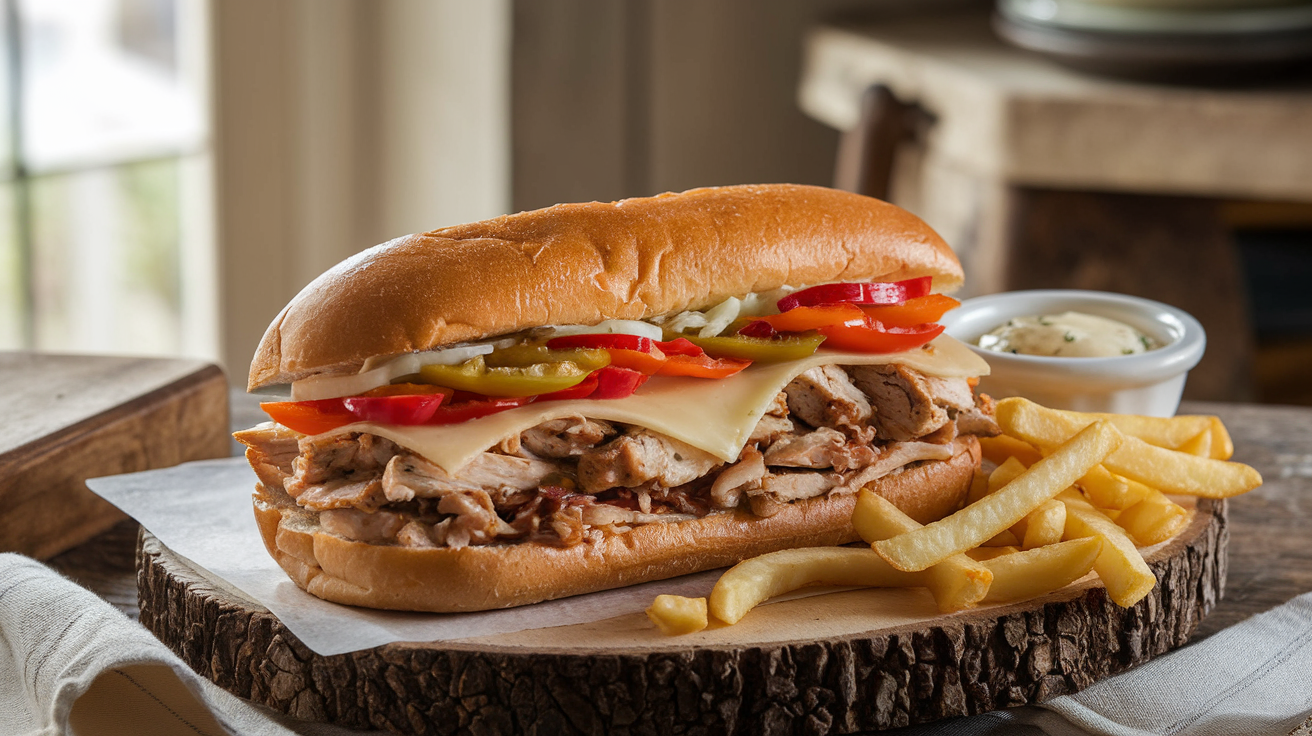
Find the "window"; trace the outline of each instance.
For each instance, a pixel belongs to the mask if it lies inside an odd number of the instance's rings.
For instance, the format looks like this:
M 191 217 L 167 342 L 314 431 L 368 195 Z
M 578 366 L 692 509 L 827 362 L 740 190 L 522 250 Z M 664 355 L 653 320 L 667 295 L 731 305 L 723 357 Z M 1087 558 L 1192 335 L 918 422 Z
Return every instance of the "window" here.
M 4 0 L 3 67 L 0 71 L 0 321 L 0 348 L 212 357 L 215 352 L 208 137 L 206 109 L 205 0 Z

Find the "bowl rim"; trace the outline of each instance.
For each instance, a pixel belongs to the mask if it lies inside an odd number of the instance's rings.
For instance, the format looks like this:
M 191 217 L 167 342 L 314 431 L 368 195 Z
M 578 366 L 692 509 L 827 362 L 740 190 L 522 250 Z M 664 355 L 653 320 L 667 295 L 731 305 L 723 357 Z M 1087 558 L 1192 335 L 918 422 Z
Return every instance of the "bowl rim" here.
M 1165 380 L 1191 370 L 1202 358 L 1207 343 L 1203 326 L 1190 314 L 1173 306 L 1145 298 L 1111 292 L 1067 289 L 1042 289 L 1004 292 L 965 299 L 940 320 L 947 334 L 961 341 L 993 367 L 1004 369 L 1009 375 L 1046 383 L 1056 380 L 1075 379 L 1090 385 L 1119 386 L 1145 386 Z M 1012 318 L 1069 311 L 1081 311 L 1126 322 L 1160 341 L 1164 335 L 1169 337 L 1161 347 L 1134 355 L 1091 358 L 1019 355 L 986 350 L 974 344 L 976 338 Z

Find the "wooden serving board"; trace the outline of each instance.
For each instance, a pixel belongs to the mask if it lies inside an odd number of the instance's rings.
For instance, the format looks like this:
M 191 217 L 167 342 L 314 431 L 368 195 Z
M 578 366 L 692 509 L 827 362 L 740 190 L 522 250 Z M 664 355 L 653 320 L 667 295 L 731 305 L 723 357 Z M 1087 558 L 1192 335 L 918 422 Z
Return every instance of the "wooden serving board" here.
M 33 353 L 0 353 L 0 405 L 6 412 L 0 429 L 0 549 L 44 559 L 80 544 L 127 517 L 85 487 L 86 478 L 165 467 L 191 460 L 224 457 L 229 454 L 227 382 L 220 368 L 200 361 L 99 356 L 50 355 Z
M 1226 576 L 1227 502 L 1202 500 L 1184 533 L 1151 550 L 1147 558 L 1160 582 L 1148 597 L 1128 610 L 1115 606 L 1093 578 L 1036 600 L 940 616 L 926 591 L 856 590 L 763 605 L 733 627 L 722 626 L 684 637 L 662 637 L 640 613 L 602 621 L 442 643 L 390 645 L 326 658 L 306 649 L 267 609 L 178 557 L 145 532 L 139 541 L 138 589 L 142 623 L 200 673 L 233 693 L 298 717 L 358 728 L 385 728 L 401 733 L 604 733 L 608 732 L 781 734 L 870 731 L 1029 704 L 1074 691 L 1183 644 L 1220 597 Z

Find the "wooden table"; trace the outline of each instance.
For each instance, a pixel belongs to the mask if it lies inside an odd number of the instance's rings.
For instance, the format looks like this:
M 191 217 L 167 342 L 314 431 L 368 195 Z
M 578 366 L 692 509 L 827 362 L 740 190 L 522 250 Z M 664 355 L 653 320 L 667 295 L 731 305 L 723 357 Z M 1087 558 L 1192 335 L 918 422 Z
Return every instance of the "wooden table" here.
M 844 133 L 835 185 L 890 200 L 921 216 L 955 248 L 969 276 L 964 290 L 972 295 L 1031 288 L 1082 288 L 1129 293 L 1171 303 L 1198 317 L 1208 331 L 1210 351 L 1190 377 L 1188 398 L 1229 401 L 1247 396 L 1251 346 L 1246 293 L 1224 207 L 1227 200 L 1312 203 L 1312 88 L 1305 83 L 1265 88 L 1215 89 L 1126 82 L 1078 72 L 1003 43 L 991 32 L 987 12 L 975 12 L 819 26 L 807 35 L 798 99 L 804 113 Z

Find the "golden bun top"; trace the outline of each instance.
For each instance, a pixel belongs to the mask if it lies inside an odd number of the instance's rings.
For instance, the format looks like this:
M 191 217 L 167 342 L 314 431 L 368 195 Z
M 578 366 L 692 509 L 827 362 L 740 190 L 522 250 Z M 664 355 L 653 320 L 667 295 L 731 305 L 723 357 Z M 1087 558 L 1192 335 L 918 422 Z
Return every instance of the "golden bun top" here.
M 594 324 L 607 319 L 642 319 L 688 309 L 704 309 L 730 297 L 792 285 L 932 276 L 936 292 L 956 289 L 964 276 L 951 249 L 919 218 L 893 205 L 867 197 L 820 187 L 781 184 L 716 187 L 608 203 L 565 204 L 399 238 L 356 254 L 315 279 L 286 306 L 265 332 L 251 365 L 248 388 L 286 383 L 315 374 L 354 372 L 370 357 L 426 350 L 549 324 Z

